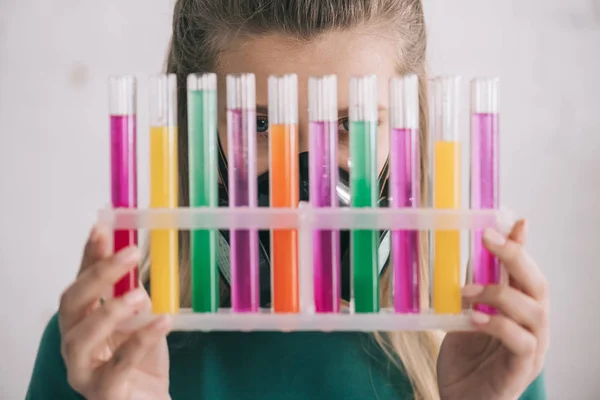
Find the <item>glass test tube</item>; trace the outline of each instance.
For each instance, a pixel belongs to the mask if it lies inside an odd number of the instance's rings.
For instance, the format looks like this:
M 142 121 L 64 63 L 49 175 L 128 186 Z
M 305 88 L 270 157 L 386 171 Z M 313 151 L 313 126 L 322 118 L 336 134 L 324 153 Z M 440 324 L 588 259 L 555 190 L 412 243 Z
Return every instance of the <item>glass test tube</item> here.
M 390 120 L 391 124 L 390 153 L 390 194 L 391 200 L 390 207 L 397 208 L 419 208 L 419 168 L 420 163 L 419 142 L 419 88 L 417 75 L 412 74 L 398 78 L 393 78 L 390 82 Z M 419 244 L 419 232 L 415 230 L 410 231 L 392 230 L 392 238 L 391 261 L 393 269 L 393 294 L 395 311 L 401 313 L 418 313 L 420 309 L 420 300 L 419 283 L 420 275 Z
M 432 100 L 433 112 L 432 125 L 433 139 L 432 154 L 433 172 L 433 207 L 443 209 L 460 209 L 461 171 L 461 143 L 459 135 L 459 86 L 461 81 L 459 77 L 436 77 L 432 82 Z M 433 260 L 434 264 L 433 275 L 433 307 L 436 314 L 458 314 L 462 311 L 460 274 L 461 266 L 460 231 L 435 231 L 433 238 Z
M 178 172 L 177 137 L 178 133 L 177 114 L 177 79 L 175 74 L 160 74 L 150 78 L 150 97 L 150 208 L 178 208 Z M 177 229 L 165 229 L 150 231 L 150 291 L 152 303 L 153 313 L 177 313 L 179 309 L 179 266 L 178 233 Z
M 233 74 L 227 76 L 227 118 L 229 203 L 229 207 L 257 207 L 256 132 L 255 75 L 251 74 Z M 230 231 L 231 245 L 230 253 L 231 267 L 231 290 L 232 308 L 234 312 L 258 312 L 260 298 L 259 287 L 258 234 L 257 230 L 240 230 Z
M 213 72 L 203 74 L 190 74 L 187 80 L 188 114 L 189 179 L 190 207 L 218 207 L 217 130 L 217 76 Z M 217 312 L 219 304 L 219 287 L 217 258 L 218 250 L 218 230 L 191 230 L 190 235 L 190 245 L 192 289 L 192 307 L 195 312 Z
M 350 172 L 351 206 L 359 208 L 377 206 L 377 194 L 378 190 L 377 175 L 377 148 L 378 114 L 377 79 L 374 74 L 360 77 L 354 77 L 350 79 L 349 108 L 350 132 Z M 380 300 L 378 270 L 378 230 L 352 230 L 351 235 L 351 263 L 353 271 L 353 292 L 355 312 L 360 313 L 378 312 L 380 307 Z
M 476 78 L 471 83 L 471 145 L 470 208 L 475 209 L 491 209 L 499 207 L 499 168 L 498 145 L 498 78 Z M 471 262 L 473 274 L 473 282 L 481 285 L 496 284 L 500 283 L 500 264 L 498 259 L 483 246 L 482 239 L 482 230 L 472 232 L 471 249 Z M 494 308 L 484 304 L 476 304 L 474 308 L 480 311 L 490 313 L 497 313 Z
M 269 99 L 269 145 L 270 207 L 297 208 L 299 201 L 299 172 L 297 127 L 298 123 L 297 75 L 290 74 L 282 76 L 270 76 L 268 81 Z M 271 235 L 272 295 L 272 302 L 274 311 L 284 313 L 297 313 L 299 309 L 297 230 L 272 230 Z
M 337 155 L 338 133 L 337 92 L 337 79 L 335 75 L 309 78 L 309 162 L 310 174 L 309 178 L 310 190 L 310 202 L 313 207 L 337 207 L 338 202 L 336 193 L 337 181 Z M 341 283 L 340 266 L 339 230 L 315 230 L 313 235 L 314 287 L 314 299 L 316 312 L 339 312 L 340 306 L 340 287 Z
M 111 187 L 112 207 L 117 208 L 137 208 L 137 170 L 136 147 L 136 115 L 137 85 L 136 78 L 132 76 L 117 76 L 109 78 L 109 103 L 111 146 Z M 114 286 L 113 293 L 116 298 L 138 287 L 138 275 L 137 266 L 122 277 Z M 137 230 L 114 230 L 113 249 L 115 253 L 128 246 L 137 246 Z

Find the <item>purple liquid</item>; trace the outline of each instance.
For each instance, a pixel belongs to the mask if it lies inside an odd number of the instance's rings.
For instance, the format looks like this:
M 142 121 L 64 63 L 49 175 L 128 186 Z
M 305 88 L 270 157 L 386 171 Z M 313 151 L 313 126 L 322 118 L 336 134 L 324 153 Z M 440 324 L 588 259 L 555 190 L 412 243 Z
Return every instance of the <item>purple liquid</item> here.
M 471 150 L 471 209 L 490 209 L 499 207 L 499 169 L 498 146 L 498 114 L 472 114 Z M 474 283 L 485 285 L 492 284 L 498 284 L 500 279 L 500 264 L 498 259 L 483 246 L 482 239 L 482 230 L 473 232 L 472 254 L 473 276 Z M 484 304 L 476 304 L 475 309 L 482 312 L 493 313 L 498 312 L 494 308 Z
M 418 133 L 417 129 L 393 129 L 391 135 L 390 166 L 390 180 L 391 208 L 417 208 L 419 199 L 419 172 Z M 392 235 L 392 247 L 391 260 L 393 269 L 394 301 L 395 311 L 399 313 L 416 313 L 420 312 L 419 279 L 420 275 L 419 246 L 418 231 L 409 231 L 393 230 Z
M 230 207 L 256 207 L 257 198 L 256 187 L 256 156 L 256 119 L 254 110 L 248 110 L 234 109 L 227 112 L 228 117 L 229 175 L 229 201 Z M 234 312 L 257 312 L 259 307 L 258 240 L 258 234 L 256 230 L 231 230 L 230 234 L 231 242 L 230 259 L 232 284 L 231 285 L 232 307 Z
M 136 135 L 136 117 L 132 115 L 125 116 L 117 115 L 110 115 L 111 146 L 111 187 L 112 207 L 117 208 L 137 208 Z M 137 230 L 115 230 L 113 236 L 113 249 L 115 253 L 128 246 L 137 245 Z M 113 291 L 116 298 L 138 286 L 137 266 L 122 277 L 114 286 Z
M 310 144 L 309 151 L 309 166 L 310 170 L 309 183 L 310 200 L 313 207 L 336 207 L 337 198 L 335 194 L 337 183 L 337 122 L 333 121 L 325 122 L 310 122 L 309 129 Z M 314 263 L 314 298 L 316 311 L 321 313 L 332 312 L 339 312 L 340 306 L 340 287 L 339 232 L 335 230 L 315 230 L 313 237 Z

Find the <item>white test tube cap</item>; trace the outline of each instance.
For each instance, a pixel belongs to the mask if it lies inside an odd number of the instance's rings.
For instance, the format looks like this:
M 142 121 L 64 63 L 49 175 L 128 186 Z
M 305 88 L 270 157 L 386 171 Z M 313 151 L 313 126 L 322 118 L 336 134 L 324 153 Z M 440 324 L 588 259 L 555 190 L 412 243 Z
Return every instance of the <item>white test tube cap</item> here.
M 417 74 L 409 74 L 401 77 L 395 77 L 390 80 L 390 120 L 392 129 L 419 129 L 419 83 Z
M 228 74 L 226 78 L 227 98 L 227 109 L 232 110 L 238 109 L 251 110 L 255 110 L 256 106 L 255 85 L 255 75 L 251 73 L 243 73 L 241 74 Z
M 378 106 L 377 83 L 377 79 L 376 75 L 367 75 L 363 76 L 350 78 L 349 87 L 349 117 L 350 121 L 361 121 L 378 122 Z
M 188 75 L 187 80 L 187 91 L 211 91 L 217 89 L 217 75 L 214 73 L 201 73 L 199 74 L 193 73 Z
M 471 82 L 471 113 L 484 113 L 493 114 L 498 113 L 498 96 L 499 78 L 495 77 L 476 77 Z
M 109 77 L 109 113 L 112 115 L 136 115 L 137 90 L 137 79 L 132 75 L 120 75 Z
M 149 92 L 150 105 L 149 109 L 150 121 L 150 126 L 177 126 L 177 79 L 176 74 L 158 74 L 150 77 Z
M 298 124 L 298 79 L 296 74 L 287 74 L 281 76 L 271 75 L 268 79 L 268 93 L 269 97 L 268 101 L 269 123 L 274 125 L 279 124 Z
M 308 97 L 309 101 L 308 108 L 309 121 L 314 122 L 329 122 L 338 120 L 337 103 L 337 75 L 326 75 L 324 76 L 317 76 L 309 77 L 308 92 Z
M 431 79 L 432 126 L 433 138 L 438 141 L 458 141 L 460 136 L 459 133 L 459 123 L 460 91 L 461 77 L 457 76 L 441 76 Z

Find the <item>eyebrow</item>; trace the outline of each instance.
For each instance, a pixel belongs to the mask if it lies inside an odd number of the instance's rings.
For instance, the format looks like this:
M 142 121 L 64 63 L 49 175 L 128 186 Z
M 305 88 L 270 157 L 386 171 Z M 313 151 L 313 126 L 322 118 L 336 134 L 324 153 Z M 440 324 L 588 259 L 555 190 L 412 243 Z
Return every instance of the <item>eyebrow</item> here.
M 257 105 L 256 108 L 256 112 L 257 114 L 261 114 L 268 115 L 268 106 L 262 105 Z M 348 116 L 349 112 L 349 111 L 348 107 L 346 107 L 338 109 L 338 115 L 343 116 Z M 387 107 L 380 105 L 379 104 L 378 108 L 378 112 L 384 112 L 388 111 Z

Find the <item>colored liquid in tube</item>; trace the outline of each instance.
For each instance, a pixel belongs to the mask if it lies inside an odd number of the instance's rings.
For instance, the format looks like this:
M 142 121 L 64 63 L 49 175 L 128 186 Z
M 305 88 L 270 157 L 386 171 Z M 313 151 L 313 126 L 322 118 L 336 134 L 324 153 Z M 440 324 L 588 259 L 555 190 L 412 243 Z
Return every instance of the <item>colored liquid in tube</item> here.
M 433 307 L 435 312 L 439 314 L 458 314 L 462 311 L 460 273 L 461 265 L 460 242 L 460 231 L 446 230 L 434 232 L 434 252 Z M 446 141 L 440 140 L 434 142 L 434 207 L 441 209 L 458 209 L 460 205 L 460 165 L 461 153 L 459 141 Z
M 154 76 L 151 81 L 150 124 L 150 208 L 173 209 L 178 208 L 178 193 L 177 114 L 177 83 L 175 74 Z M 177 313 L 179 309 L 179 264 L 178 231 L 174 229 L 156 229 L 150 231 L 150 291 L 153 313 Z
M 498 136 L 498 120 L 496 114 L 488 113 L 472 114 L 472 137 L 471 146 L 472 158 L 471 171 L 472 175 L 471 186 L 471 204 L 473 209 L 492 209 L 498 207 L 498 154 L 497 150 Z M 474 283 L 485 285 L 496 284 L 500 283 L 500 261 L 483 245 L 482 230 L 474 231 L 472 259 Z M 484 304 L 477 304 L 474 309 L 489 313 L 495 313 L 496 309 Z
M 332 75 L 317 77 L 310 77 L 309 82 L 309 188 L 311 206 L 315 208 L 330 208 L 337 207 L 337 189 L 338 161 L 337 157 L 338 135 L 337 90 L 337 77 Z M 337 313 L 340 309 L 341 287 L 339 230 L 315 229 L 313 233 L 313 289 L 315 311 L 321 313 Z
M 433 80 L 432 85 L 432 95 L 433 115 L 432 124 L 433 140 L 432 153 L 433 167 L 433 207 L 439 209 L 459 209 L 461 205 L 461 142 L 458 129 L 459 113 L 459 95 L 460 77 L 441 77 Z M 433 234 L 433 306 L 435 314 L 459 314 L 462 310 L 461 283 L 460 277 L 461 265 L 461 243 L 460 230 L 435 230 Z
M 391 180 L 390 188 L 392 197 L 391 206 L 395 208 L 412 208 L 417 207 L 419 198 L 418 165 L 418 131 L 414 129 L 393 129 L 391 135 L 391 152 L 390 156 L 391 164 L 390 176 Z M 395 230 L 392 233 L 392 263 L 394 270 L 394 307 L 397 312 L 410 313 L 418 313 L 420 309 L 419 275 L 419 231 Z
M 350 122 L 350 156 L 352 161 L 351 170 L 351 197 L 352 207 L 361 208 L 366 207 L 371 208 L 376 206 L 377 180 L 376 161 L 377 149 L 376 145 L 377 123 L 369 121 Z M 378 312 L 380 307 L 378 268 L 378 253 L 379 233 L 375 230 L 352 230 L 351 235 L 351 243 L 355 312 Z
M 212 74 L 192 75 L 188 78 L 188 129 L 190 201 L 190 207 L 203 207 L 214 208 L 218 207 L 217 152 L 217 108 L 216 75 Z M 190 247 L 192 290 L 192 307 L 195 312 L 217 312 L 219 305 L 219 284 L 217 258 L 218 250 L 218 232 L 214 229 L 203 229 L 190 231 Z
M 228 75 L 227 79 L 228 105 L 228 170 L 229 176 L 228 183 L 230 207 L 257 207 L 256 168 L 256 132 L 255 87 L 254 77 L 251 73 L 239 75 Z M 254 229 L 232 229 L 230 233 L 231 247 L 231 288 L 232 308 L 234 312 L 257 312 L 260 304 L 258 260 L 258 232 Z
M 288 125 L 271 125 L 269 134 L 271 158 L 271 164 L 270 175 L 271 207 L 281 207 L 290 208 L 297 207 L 299 202 L 299 175 L 297 139 L 297 125 Z M 297 231 L 290 229 L 273 229 L 271 237 L 272 260 L 273 270 L 273 307 L 276 312 L 282 312 L 295 313 L 299 311 L 298 262 Z
M 420 159 L 418 130 L 419 126 L 419 101 L 418 78 L 416 74 L 411 74 L 390 80 L 390 123 L 391 127 L 390 148 L 390 208 L 415 208 L 419 207 L 420 189 L 419 177 Z M 393 272 L 393 301 L 395 311 L 399 313 L 420 313 L 420 259 L 419 232 L 415 230 L 391 230 L 391 264 Z
M 114 77 L 109 80 L 110 100 L 111 167 L 111 195 L 113 208 L 137 208 L 137 170 L 136 147 L 136 83 L 135 78 L 127 76 Z M 136 266 L 128 272 L 116 282 L 113 288 L 113 296 L 118 297 L 138 287 L 138 272 Z M 115 230 L 113 236 L 113 249 L 115 253 L 129 246 L 138 246 L 137 230 Z
M 299 203 L 299 169 L 298 146 L 298 109 L 297 75 L 290 74 L 278 77 L 274 76 L 269 77 L 268 85 L 269 93 L 269 152 L 270 204 L 271 208 L 297 208 Z M 298 258 L 298 238 L 296 229 L 272 229 L 271 235 L 272 297 L 272 307 L 275 313 L 298 313 L 300 308 L 299 295 Z
M 310 191 L 310 198 L 312 206 L 318 208 L 327 207 L 334 207 L 337 201 L 335 193 L 335 180 L 337 157 L 331 158 L 337 144 L 337 122 L 328 121 L 326 122 L 311 122 L 309 127 L 311 134 L 310 150 L 311 158 L 310 162 L 311 174 L 309 181 L 311 186 Z M 314 284 L 315 306 L 317 312 L 338 312 L 340 305 L 340 295 L 339 232 L 335 230 L 315 230 L 313 238 L 314 264 Z

